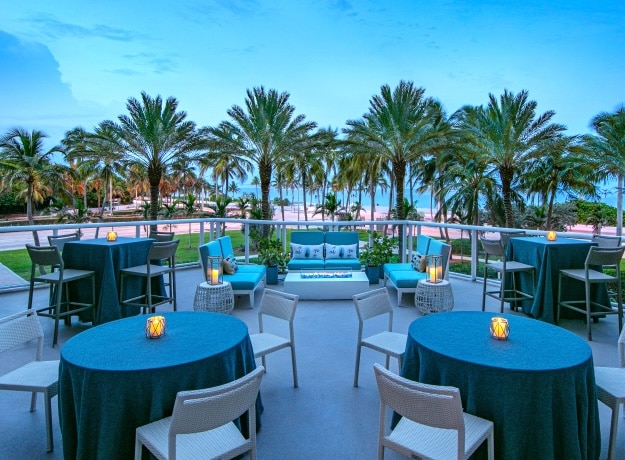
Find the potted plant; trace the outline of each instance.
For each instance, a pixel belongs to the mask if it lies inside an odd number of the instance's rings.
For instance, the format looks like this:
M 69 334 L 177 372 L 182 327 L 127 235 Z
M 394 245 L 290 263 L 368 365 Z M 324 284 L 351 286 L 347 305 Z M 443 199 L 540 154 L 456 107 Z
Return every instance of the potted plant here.
M 391 261 L 393 247 L 394 243 L 393 239 L 387 237 L 383 235 L 379 235 L 375 234 L 373 241 L 373 245 L 365 247 L 360 253 L 360 259 L 363 264 L 371 285 L 372 284 L 378 284 L 380 279 L 384 277 L 383 265 Z
M 274 285 L 278 283 L 278 273 L 282 273 L 286 272 L 289 255 L 284 252 L 281 241 L 276 239 L 264 238 L 258 242 L 258 258 L 259 262 L 267 267 L 267 271 L 266 280 L 267 284 Z

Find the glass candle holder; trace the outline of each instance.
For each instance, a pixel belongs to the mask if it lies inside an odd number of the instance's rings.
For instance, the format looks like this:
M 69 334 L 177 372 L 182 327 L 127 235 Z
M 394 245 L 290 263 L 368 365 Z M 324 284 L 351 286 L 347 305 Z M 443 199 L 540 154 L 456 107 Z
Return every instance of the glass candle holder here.
M 166 324 L 165 318 L 162 316 L 154 316 L 147 318 L 145 329 L 146 337 L 152 339 L 160 338 L 165 334 Z

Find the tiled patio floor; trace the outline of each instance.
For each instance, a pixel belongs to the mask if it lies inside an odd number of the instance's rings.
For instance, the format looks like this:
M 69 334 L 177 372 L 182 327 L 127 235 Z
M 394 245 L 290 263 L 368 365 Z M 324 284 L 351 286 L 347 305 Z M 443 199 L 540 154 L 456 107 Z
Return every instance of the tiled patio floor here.
M 372 370 L 372 364 L 384 357 L 368 349 L 363 350 L 359 388 L 353 388 L 353 381 L 357 319 L 351 300 L 335 301 L 300 301 L 295 320 L 296 347 L 300 388 L 293 388 L 289 352 L 284 350 L 268 357 L 268 370 L 261 387 L 265 410 L 262 416 L 262 428 L 257 437 L 258 459 L 293 459 L 376 458 L 379 401 Z M 61 435 L 58 422 L 55 397 L 53 405 L 55 452 L 46 454 L 44 413 L 40 398 L 38 411 L 29 413 L 29 394 L 13 392 L 0 392 L 0 459 L 63 459 Z M 616 318 L 612 316 L 593 325 L 594 341 L 590 343 L 596 365 L 616 366 L 618 362 L 616 343 L 618 336 Z M 481 284 L 452 277 L 456 310 L 480 310 Z M 201 270 L 195 268 L 178 271 L 178 304 L 180 310 L 191 310 L 196 285 L 202 280 Z M 44 359 L 58 359 L 63 342 L 91 325 L 75 324 L 71 327 L 60 326 L 59 346 L 52 350 L 52 320 L 40 318 L 46 335 Z M 395 331 L 406 332 L 410 323 L 419 316 L 414 307 L 410 307 L 411 297 L 404 296 L 401 308 L 396 306 L 396 291 L 390 290 L 391 301 L 395 306 Z M 258 294 L 255 308 L 250 310 L 248 297 L 237 298 L 233 315 L 244 321 L 252 332 L 257 331 L 257 313 L 261 298 Z M 26 308 L 27 291 L 0 294 L 0 317 Z M 34 355 L 31 347 L 0 354 L 0 374 L 7 371 Z M 599 402 L 602 436 L 602 458 L 606 458 L 611 412 Z M 578 320 L 565 320 L 561 325 L 585 339 L 585 324 Z M 625 458 L 625 419 L 620 419 L 617 458 Z M 37 291 L 36 302 L 45 302 L 46 290 Z M 498 309 L 493 300 L 486 308 L 494 313 Z M 391 362 L 391 370 L 397 372 L 397 362 Z M 386 458 L 400 458 L 389 453 Z M 281 284 L 271 288 L 282 289 Z

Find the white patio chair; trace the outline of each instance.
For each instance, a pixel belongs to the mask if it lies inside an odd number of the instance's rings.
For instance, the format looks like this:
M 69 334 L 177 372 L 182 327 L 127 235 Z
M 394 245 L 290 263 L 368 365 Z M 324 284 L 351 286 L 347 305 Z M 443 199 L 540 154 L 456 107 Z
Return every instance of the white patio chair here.
M 256 459 L 256 416 L 255 405 L 264 371 L 264 367 L 260 366 L 245 376 L 227 384 L 205 389 L 178 392 L 175 403 L 172 416 L 142 426 L 136 429 L 135 460 L 141 460 L 143 445 L 159 459 L 230 459 L 249 451 L 251 460 Z M 246 439 L 233 422 L 247 411 L 248 415 L 248 436 Z
M 402 362 L 405 350 L 407 338 L 406 334 L 392 332 L 393 316 L 393 312 L 386 288 L 381 288 L 352 296 L 358 317 L 359 323 L 357 349 L 354 380 L 354 387 L 358 387 L 359 370 L 360 364 L 361 349 L 363 346 L 385 354 L 386 356 L 386 368 L 389 369 L 390 357 L 395 357 L 398 361 L 398 366 L 401 371 L 402 366 Z M 388 326 L 387 330 L 365 338 L 363 338 L 364 324 L 366 320 L 385 314 L 389 314 Z
M 32 392 L 30 412 L 36 410 L 37 393 L 43 393 L 44 397 L 46 425 L 47 447 L 48 452 L 53 451 L 53 443 L 51 405 L 51 398 L 58 394 L 58 387 L 59 360 L 47 361 L 41 361 L 44 335 L 36 313 L 31 309 L 0 319 L 0 353 L 36 339 L 37 343 L 35 360 L 28 363 L 0 377 L 0 390 L 7 390 Z M 3 416 L 10 417 L 10 413 Z
M 269 289 L 265 289 L 260 309 L 258 314 L 259 326 L 259 333 L 250 335 L 250 338 L 254 352 L 254 358 L 262 358 L 262 365 L 266 370 L 266 355 L 285 348 L 290 348 L 291 352 L 293 379 L 294 387 L 298 388 L 298 383 L 296 359 L 294 340 L 294 333 L 293 322 L 299 296 Z M 271 316 L 288 322 L 289 328 L 289 339 L 264 331 L 263 315 Z
M 454 387 L 429 385 L 409 380 L 391 372 L 376 363 L 374 369 L 380 397 L 378 460 L 384 459 L 384 448 L 389 448 L 409 458 L 452 459 L 468 459 L 483 442 L 487 440 L 489 460 L 494 460 L 494 426 L 491 421 L 463 412 L 459 389 Z M 387 406 L 402 417 L 394 428 L 387 435 L 387 428 L 390 424 L 386 419 Z
M 625 327 L 621 331 L 618 341 L 619 368 L 605 367 L 596 367 L 594 368 L 597 391 L 597 399 L 612 409 L 610 434 L 608 452 L 608 459 L 611 460 L 615 459 L 616 440 L 618 424 L 619 408 L 625 404 Z

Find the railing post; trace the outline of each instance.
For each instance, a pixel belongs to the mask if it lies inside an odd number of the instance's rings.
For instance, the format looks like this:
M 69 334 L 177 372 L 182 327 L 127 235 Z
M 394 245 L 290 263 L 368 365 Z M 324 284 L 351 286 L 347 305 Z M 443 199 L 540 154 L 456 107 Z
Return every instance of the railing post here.
M 476 282 L 477 276 L 477 270 L 479 258 L 478 257 L 478 234 L 477 230 L 471 230 L 471 280 Z

